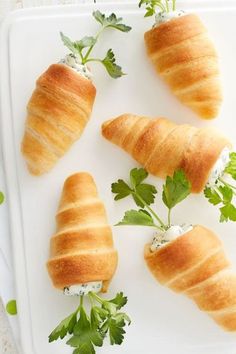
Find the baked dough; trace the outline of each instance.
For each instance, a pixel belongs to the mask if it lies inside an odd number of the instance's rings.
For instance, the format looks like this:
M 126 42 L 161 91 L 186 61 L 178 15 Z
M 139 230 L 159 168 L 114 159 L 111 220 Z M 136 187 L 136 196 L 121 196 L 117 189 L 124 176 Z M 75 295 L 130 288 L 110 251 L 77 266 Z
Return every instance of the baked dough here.
M 217 53 L 208 35 L 205 27 L 198 16 L 194 14 L 189 14 L 174 19 L 155 27 L 145 33 L 145 41 L 148 55 L 154 65 L 157 72 L 169 86 L 171 90 L 182 103 L 189 107 L 201 117 L 207 119 L 213 118 L 217 116 L 222 102 L 222 97 L 221 86 L 219 78 L 219 69 Z
M 63 64 L 54 64 L 49 67 L 47 71 L 40 76 L 36 83 L 36 87 L 28 104 L 27 109 L 28 113 L 26 122 L 25 131 L 21 147 L 22 153 L 26 160 L 30 172 L 35 175 L 40 175 L 51 170 L 58 160 L 68 151 L 71 146 L 81 135 L 90 117 L 96 94 L 96 89 L 90 80 L 84 77 L 71 68 Z
M 159 283 L 168 287 L 176 292 L 185 294 L 196 303 L 200 310 L 204 311 L 209 315 L 221 326 L 228 331 L 236 331 L 236 273 L 231 270 L 231 265 L 224 252 L 221 241 L 212 231 L 202 226 L 198 225 L 191 230 L 160 248 L 153 252 L 150 251 L 151 244 L 146 245 L 144 253 L 144 258 L 149 269 Z
M 222 151 L 226 147 L 231 148 L 230 142 L 212 127 L 196 128 L 186 124 L 182 125 L 178 125 L 171 121 L 165 118 L 160 118 L 152 119 L 130 114 L 124 114 L 116 118 L 105 122 L 102 126 L 102 135 L 107 139 L 125 150 L 150 173 L 158 177 L 164 178 L 168 175 L 172 176 L 175 171 L 179 169 L 184 170 L 186 176 L 191 183 L 193 193 L 198 193 L 202 192 L 207 182 L 212 169 Z
M 56 234 L 51 239 L 51 249 L 50 258 L 47 264 L 49 274 L 55 287 L 59 289 L 63 289 L 72 285 L 96 281 L 103 281 L 103 287 L 102 292 L 106 291 L 116 269 L 118 259 L 117 252 L 114 247 L 111 228 L 108 224 L 104 206 L 98 195 L 95 183 L 91 175 L 87 173 L 83 172 L 70 176 L 65 182 L 58 211 L 56 218 L 57 224 Z

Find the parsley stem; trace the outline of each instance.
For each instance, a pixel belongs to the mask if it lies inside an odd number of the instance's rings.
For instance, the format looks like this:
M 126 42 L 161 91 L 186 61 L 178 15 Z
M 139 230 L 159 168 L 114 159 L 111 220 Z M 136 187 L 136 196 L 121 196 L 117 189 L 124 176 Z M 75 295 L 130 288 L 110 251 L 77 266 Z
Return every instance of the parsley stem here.
M 224 178 L 223 180 L 220 176 L 218 179 L 218 180 L 225 185 L 231 188 L 236 189 L 236 186 L 233 185 L 228 183 L 229 182 L 224 181 Z
M 86 62 L 102 62 L 102 60 L 100 59 L 94 58 L 90 58 L 92 59 L 87 59 Z
M 171 208 L 169 208 L 168 211 L 168 227 L 172 226 L 171 225 Z
M 79 308 L 82 308 L 83 306 L 83 300 L 84 296 L 82 294 L 80 297 L 80 304 Z
M 172 8 L 174 12 L 176 9 L 176 0 L 172 0 Z
M 88 293 L 89 297 L 92 297 L 90 298 L 94 299 L 101 304 L 103 304 L 104 301 L 95 293 L 91 291 Z
M 158 230 L 163 232 L 163 228 L 155 224 L 154 227 L 158 229 Z
M 137 192 L 132 192 L 132 194 L 134 194 L 139 200 L 148 210 L 159 223 L 161 225 L 161 229 L 166 229 L 166 226 L 158 216 L 148 204 L 144 201 L 142 197 L 137 194 Z
M 161 10 L 161 12 L 166 12 L 166 10 L 163 4 L 159 3 L 155 5 L 158 6 Z
M 90 47 L 89 48 L 83 59 L 82 64 L 86 64 L 84 63 L 88 62 L 88 58 L 92 51 L 94 47 L 97 42 L 99 37 L 105 28 L 103 25 L 101 29 L 100 29 L 95 37 L 95 43 Z
M 168 13 L 170 11 L 169 7 L 168 0 L 165 0 L 166 4 L 166 9 Z

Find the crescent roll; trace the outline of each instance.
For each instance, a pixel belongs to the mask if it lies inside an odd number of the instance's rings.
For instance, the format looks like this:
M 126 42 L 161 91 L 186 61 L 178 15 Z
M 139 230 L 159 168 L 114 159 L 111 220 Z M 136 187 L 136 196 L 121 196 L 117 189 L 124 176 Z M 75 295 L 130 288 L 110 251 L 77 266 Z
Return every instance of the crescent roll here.
M 200 193 L 204 188 L 207 182 L 212 169 L 224 148 L 231 148 L 230 142 L 217 131 L 213 128 L 207 127 L 199 129 L 186 124 L 178 125 L 171 121 L 165 118 L 161 118 L 151 119 L 146 117 L 129 114 L 125 114 L 106 122 L 102 126 L 102 135 L 108 140 L 122 148 L 127 152 L 150 173 L 158 177 L 165 178 L 167 175 L 172 176 L 174 172 L 179 169 L 184 170 L 186 176 L 191 183 L 193 193 Z
M 104 206 L 98 195 L 95 183 L 91 175 L 85 172 L 77 173 L 67 178 L 64 185 L 57 215 L 56 216 L 57 227 L 56 234 L 51 237 L 51 249 L 50 258 L 47 264 L 48 271 L 54 286 L 60 290 L 73 285 L 96 281 L 103 281 L 103 287 L 102 291 L 106 291 L 116 269 L 118 259 L 117 252 L 114 247 L 111 228 L 108 223 Z
M 221 326 L 228 331 L 236 331 L 236 273 L 231 270 L 231 265 L 226 256 L 219 238 L 210 230 L 202 226 L 198 225 L 191 230 L 160 248 L 153 252 L 150 251 L 150 244 L 146 245 L 144 253 L 144 258 L 149 269 L 159 283 L 168 287 L 175 292 L 182 293 L 187 296 L 195 302 L 200 310 L 204 311 L 209 315 Z
M 198 16 L 194 14 L 187 14 L 154 27 L 144 35 L 148 55 L 153 63 L 156 70 L 169 86 L 171 90 L 180 101 L 198 114 L 201 118 L 210 119 L 217 116 L 222 102 L 222 92 L 219 77 L 218 57 L 213 44 L 209 37 L 206 29 Z
M 96 89 L 91 81 L 80 74 L 68 66 L 63 64 L 53 64 L 37 80 L 36 87 L 29 101 L 27 108 L 28 113 L 26 122 L 25 131 L 21 147 L 22 153 L 26 160 L 30 173 L 36 175 L 40 175 L 49 171 L 64 154 L 68 151 L 71 146 L 81 135 L 90 117 L 96 93 Z

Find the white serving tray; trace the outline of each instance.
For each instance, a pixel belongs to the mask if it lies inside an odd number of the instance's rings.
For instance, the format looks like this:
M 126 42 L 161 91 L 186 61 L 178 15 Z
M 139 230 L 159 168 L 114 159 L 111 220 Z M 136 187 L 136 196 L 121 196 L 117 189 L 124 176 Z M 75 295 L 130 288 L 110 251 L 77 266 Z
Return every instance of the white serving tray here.
M 196 126 L 213 125 L 217 126 L 236 143 L 235 133 L 236 29 L 234 1 L 207 1 L 187 2 L 180 2 L 179 8 L 197 11 L 206 24 L 218 50 L 221 62 L 225 99 L 221 114 L 217 120 L 210 122 L 202 121 L 176 100 L 157 76 L 145 53 L 142 33 L 151 26 L 151 20 L 144 19 L 142 11 L 138 9 L 136 4 L 107 4 L 46 8 L 15 12 L 7 18 L 2 27 L 0 40 L 1 72 L 2 137 L 10 214 L 10 221 L 21 334 L 21 342 L 24 354 L 69 354 L 73 351 L 61 341 L 48 345 L 47 336 L 60 320 L 75 309 L 78 299 L 65 297 L 52 287 L 45 266 L 48 257 L 49 239 L 55 228 L 54 218 L 64 179 L 72 173 L 84 170 L 91 172 L 95 178 L 101 197 L 105 203 L 111 225 L 120 220 L 125 210 L 135 205 L 130 201 L 114 202 L 110 189 L 111 183 L 119 178 L 126 178 L 130 169 L 137 165 L 128 155 L 102 138 L 99 127 L 103 121 L 126 111 L 153 116 L 164 115 L 180 123 L 187 122 Z M 35 80 L 50 64 L 59 60 L 66 52 L 59 38 L 59 30 L 75 39 L 87 34 L 93 34 L 97 26 L 91 15 L 92 10 L 97 8 L 108 13 L 114 11 L 133 27 L 132 33 L 127 34 L 111 31 L 105 34 L 96 51 L 102 55 L 111 46 L 117 54 L 117 59 L 128 75 L 118 80 L 111 80 L 101 67 L 93 65 L 94 81 L 98 92 L 92 117 L 82 137 L 48 175 L 33 178 L 28 172 L 20 152 L 20 143 L 23 133 L 27 102 L 35 85 Z M 194 304 L 186 298 L 175 294 L 157 284 L 146 268 L 143 259 L 143 247 L 153 234 L 148 228 L 115 227 L 114 238 L 119 254 L 119 266 L 109 291 L 108 297 L 121 290 L 128 295 L 129 301 L 126 309 L 133 321 L 129 328 L 123 345 L 111 347 L 106 345 L 96 353 L 199 354 L 236 354 L 236 336 L 224 332 L 209 318 L 198 310 Z M 192 196 L 173 212 L 173 220 L 177 223 L 186 222 L 201 223 L 215 230 L 223 241 L 228 255 L 236 266 L 236 245 L 235 224 L 218 224 L 218 212 L 201 196 Z M 163 181 L 149 178 L 160 187 Z M 160 213 L 164 215 L 165 209 L 159 206 Z

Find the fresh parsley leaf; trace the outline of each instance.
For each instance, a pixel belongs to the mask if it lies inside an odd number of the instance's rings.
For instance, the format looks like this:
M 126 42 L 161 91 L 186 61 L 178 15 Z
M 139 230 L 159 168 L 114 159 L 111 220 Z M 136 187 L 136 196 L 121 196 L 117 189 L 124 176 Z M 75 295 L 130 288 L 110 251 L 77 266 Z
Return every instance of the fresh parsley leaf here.
M 1 191 L 0 193 L 0 203 L 1 205 L 4 201 L 4 195 Z
M 77 56 L 77 55 L 81 55 L 80 54 L 79 48 L 76 46 L 76 42 L 71 41 L 69 37 L 65 36 L 61 31 L 60 34 L 62 40 L 64 44 L 73 54 Z
M 236 208 L 232 203 L 234 193 L 233 190 L 230 185 L 227 185 L 227 182 L 223 182 L 225 183 L 220 185 L 218 184 L 212 187 L 206 187 L 204 191 L 205 196 L 211 204 L 216 205 L 222 204 L 221 205 L 220 209 L 219 207 L 220 213 L 220 222 L 226 222 L 230 220 L 232 221 L 236 221 Z
M 119 345 L 123 343 L 125 331 L 123 328 L 125 325 L 125 323 L 123 319 L 119 320 L 114 319 L 116 318 L 111 318 L 109 322 L 109 333 L 110 341 L 111 345 L 117 344 Z
M 228 217 L 227 219 L 221 212 L 220 219 L 220 223 L 227 222 L 228 221 Z
M 94 18 L 95 18 L 102 26 L 104 22 L 106 17 L 104 13 L 103 15 L 99 10 L 95 11 L 93 13 Z
M 124 216 L 121 222 L 120 222 L 116 225 L 134 225 L 151 226 L 155 226 L 154 222 L 150 214 L 143 210 L 128 210 L 130 211 L 126 211 Z
M 113 78 L 118 78 L 124 75 L 126 75 L 122 72 L 122 68 L 118 65 L 117 65 L 115 60 L 115 56 L 112 50 L 113 49 L 109 49 L 105 57 L 101 62 L 103 64 L 107 71 L 109 75 Z
M 129 325 L 131 324 L 131 320 L 127 314 L 123 313 L 117 313 L 115 317 L 117 321 L 124 320 Z
M 16 315 L 17 315 L 17 307 L 16 300 L 12 300 L 8 302 L 6 306 L 6 310 L 8 314 L 13 316 Z
M 51 335 L 51 341 L 55 340 L 59 338 L 64 338 L 67 333 L 73 334 L 66 343 L 74 348 L 73 354 L 95 354 L 95 347 L 101 347 L 107 334 L 109 334 L 111 344 L 120 344 L 123 340 L 125 332 L 123 328 L 126 324 L 130 324 L 130 318 L 124 313 L 118 312 L 120 308 L 124 306 L 127 302 L 127 299 L 122 292 L 117 294 L 112 300 L 103 299 L 97 294 L 93 292 L 89 292 L 88 295 L 92 303 L 96 302 L 101 306 L 92 305 L 91 307 L 90 316 L 88 316 L 83 305 L 83 298 L 81 296 L 80 305 L 76 312 L 71 315 L 61 322 L 59 326 L 55 329 Z M 77 321 L 78 314 L 79 312 L 79 318 Z
M 82 343 L 79 348 L 76 348 L 73 352 L 73 354 L 95 354 L 95 351 L 93 345 L 90 343 Z
M 118 17 L 113 13 L 111 14 L 107 17 L 98 10 L 96 11 L 94 11 L 93 14 L 94 18 L 105 28 L 109 27 L 114 28 L 120 31 L 125 32 L 129 32 L 132 28 L 120 22 L 124 19 L 120 18 L 116 18 Z
M 221 216 L 220 221 L 223 222 L 230 220 L 232 221 L 236 221 L 236 209 L 234 205 L 230 203 L 229 203 L 220 208 Z
M 123 220 L 117 225 L 141 225 L 159 227 L 154 222 L 152 216 L 157 220 L 160 225 L 160 229 L 165 229 L 165 225 L 155 212 L 154 212 L 150 206 L 155 200 L 155 194 L 157 194 L 157 189 L 153 185 L 142 182 L 147 178 L 148 174 L 146 170 L 142 168 L 135 168 L 130 171 L 130 186 L 122 180 L 118 180 L 118 182 L 112 184 L 112 192 L 118 194 L 115 196 L 115 200 L 121 199 L 127 196 L 131 195 L 137 206 L 143 208 L 140 210 L 131 210 L 125 213 Z
M 141 0 L 138 5 L 139 7 L 139 9 L 142 5 L 147 3 L 147 1 L 145 0 Z
M 74 42 L 69 39 L 70 38 L 66 36 L 61 32 L 60 31 L 61 38 L 65 46 L 76 56 L 80 55 L 79 56 L 83 59 L 83 57 L 82 52 L 84 48 L 89 48 L 95 45 L 96 41 L 97 41 L 95 37 L 90 36 L 86 36 L 81 39 L 82 40 L 76 41 Z
M 141 0 L 139 3 L 139 7 L 143 6 L 144 4 L 146 8 L 146 12 L 145 17 L 153 16 L 153 15 L 157 13 L 156 7 L 157 9 L 158 7 L 158 12 L 169 12 L 170 10 L 169 0 L 167 6 L 167 2 L 163 3 L 162 0 Z M 172 9 L 175 10 L 175 0 L 172 0 Z
M 141 184 L 136 187 L 136 194 L 138 194 L 147 205 L 152 205 L 150 204 L 154 203 L 155 197 L 155 195 L 157 192 L 156 188 L 152 185 L 148 184 Z M 145 206 L 142 201 L 141 201 L 136 197 L 133 195 L 136 204 L 142 208 Z
M 106 318 L 103 317 L 103 323 L 101 323 L 98 329 L 99 333 L 104 336 L 109 332 L 110 342 L 112 344 L 121 344 L 123 340 L 125 332 L 123 328 L 127 322 L 128 326 L 131 322 L 130 318 L 124 313 L 118 312 L 120 308 L 121 308 L 127 303 L 127 299 L 122 292 L 116 295 L 112 300 L 108 300 L 99 298 L 99 301 L 102 302 L 102 307 L 106 312 Z M 92 293 L 91 295 L 95 300 L 98 299 L 98 295 Z
M 230 155 L 230 161 L 225 170 L 225 173 L 229 174 L 235 181 L 236 179 L 236 152 L 232 152 Z
M 181 170 L 174 172 L 173 178 L 172 179 L 169 175 L 166 179 L 165 185 L 163 187 L 163 192 L 162 197 L 163 201 L 168 208 L 171 209 L 176 205 L 182 201 L 189 195 L 191 191 L 191 187 L 190 183 L 187 179 L 184 172 Z
M 112 193 L 113 193 L 117 195 L 113 198 L 116 200 L 119 200 L 124 198 L 131 194 L 132 194 L 132 190 L 123 180 L 119 179 L 117 182 L 113 183 L 112 184 Z
M 62 321 L 61 322 L 53 331 L 49 336 L 49 342 L 52 342 L 58 339 L 59 338 L 63 339 L 68 333 L 71 334 L 72 334 L 74 327 L 77 321 L 77 311 L 76 311 Z
M 223 197 L 222 203 L 223 202 L 225 204 L 231 203 L 233 196 L 233 191 L 229 186 L 225 185 L 223 186 L 219 186 L 218 189 L 222 195 Z
M 155 195 L 157 192 L 155 186 L 148 184 L 141 183 L 148 177 L 148 174 L 146 170 L 142 168 L 135 168 L 130 171 L 130 182 L 133 188 L 135 193 L 132 194 L 134 200 L 137 206 L 144 208 L 145 205 L 144 202 L 148 205 L 152 204 L 153 203 L 155 199 Z
M 83 37 L 81 40 L 74 42 L 74 44 L 75 48 L 79 50 L 80 52 L 85 48 L 89 47 L 94 46 L 96 42 L 96 38 L 95 38 L 91 36 L 87 36 Z
M 126 296 L 124 296 L 123 292 L 119 292 L 121 293 L 117 293 L 116 297 L 113 299 L 109 301 L 116 305 L 118 310 L 122 308 L 122 307 L 126 305 L 128 300 Z
M 90 316 L 91 326 L 94 329 L 99 327 L 101 323 L 105 320 L 108 314 L 108 312 L 104 309 L 97 306 L 93 306 L 91 310 Z
M 130 171 L 130 179 L 132 187 L 134 188 L 144 181 L 148 176 L 148 172 L 145 169 L 141 168 L 135 168 Z
M 80 316 L 78 321 L 74 327 L 73 334 L 73 335 L 67 342 L 67 344 L 75 348 L 79 349 L 78 353 L 87 353 L 87 352 L 92 354 L 95 353 L 94 346 L 99 346 L 99 347 L 103 345 L 103 336 L 97 331 L 97 327 L 92 327 L 89 319 L 83 307 L 81 307 L 80 312 Z
M 214 189 L 209 187 L 206 187 L 204 190 L 204 194 L 205 196 L 211 204 L 216 205 L 220 204 L 222 201 L 222 199 L 218 192 Z
M 82 334 L 85 338 L 87 335 L 87 333 L 90 329 L 90 323 L 86 313 L 83 307 L 81 307 L 80 310 L 79 315 L 79 319 L 75 326 L 74 327 L 73 333 L 75 336 L 82 337 Z

